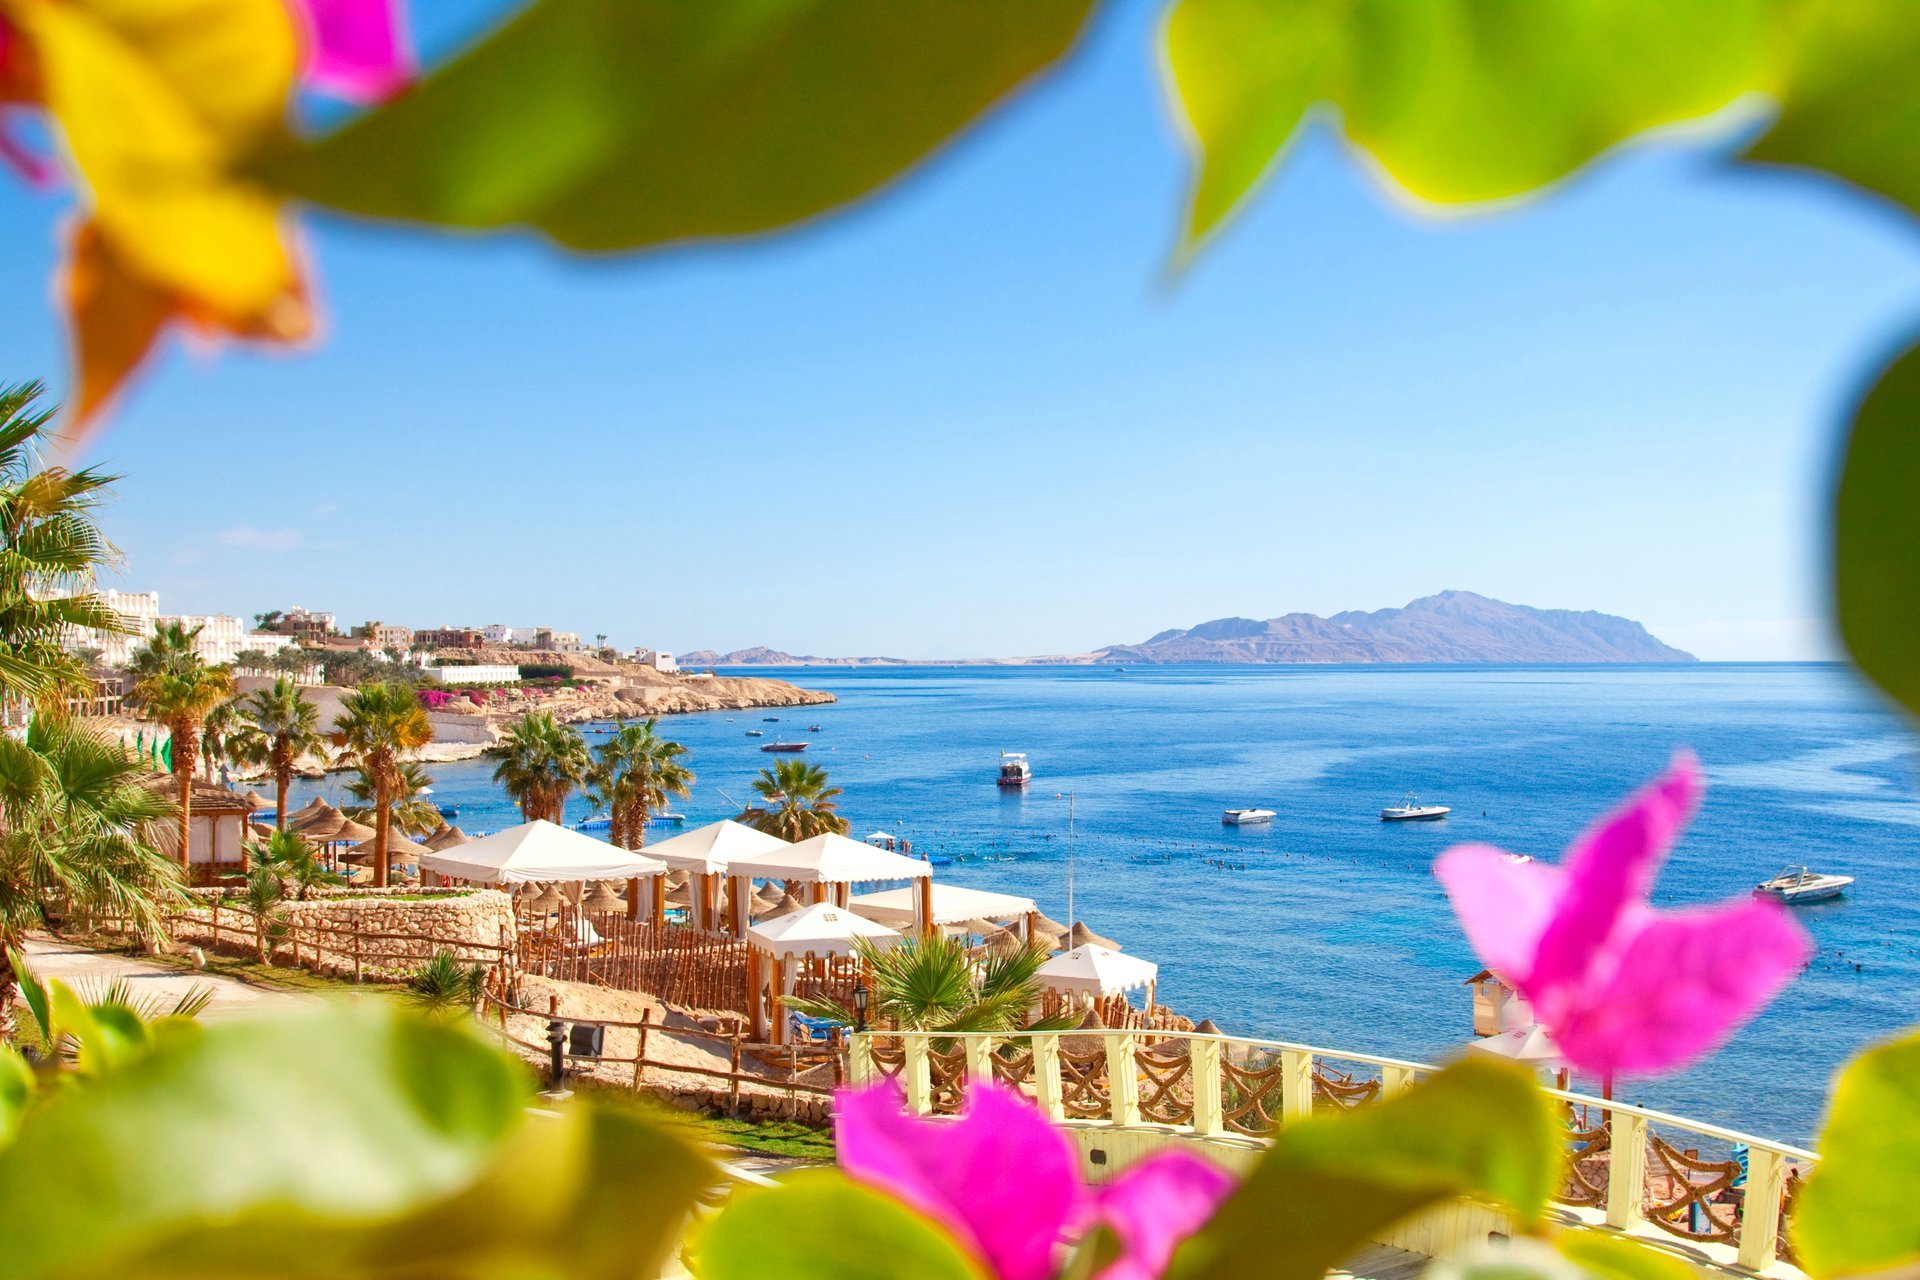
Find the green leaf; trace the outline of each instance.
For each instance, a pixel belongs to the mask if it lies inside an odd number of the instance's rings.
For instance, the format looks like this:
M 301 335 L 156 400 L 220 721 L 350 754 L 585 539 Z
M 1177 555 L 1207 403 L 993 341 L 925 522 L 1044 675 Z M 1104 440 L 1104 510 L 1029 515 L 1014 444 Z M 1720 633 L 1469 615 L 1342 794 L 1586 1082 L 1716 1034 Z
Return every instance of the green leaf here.
M 1920 487 L 1920 346 L 1907 351 L 1881 376 L 1855 414 L 1836 499 L 1833 544 L 1836 609 L 1842 637 L 1859 668 L 1887 693 L 1913 711 L 1920 712 L 1920 555 L 1920 508 L 1914 498 Z
M 1559 1233 L 1555 1242 L 1561 1254 L 1589 1274 L 1604 1280 L 1693 1280 L 1697 1273 L 1693 1268 L 1674 1255 L 1651 1248 L 1627 1238 L 1584 1230 L 1570 1230 Z
M 1190 252 L 1225 220 L 1258 183 L 1316 104 L 1338 111 L 1349 141 L 1366 151 L 1407 194 L 1450 205 L 1513 198 L 1561 179 L 1604 152 L 1646 129 L 1713 113 L 1746 92 L 1770 90 L 1776 82 L 1780 6 L 1763 0 L 1359 0 L 1181 0 L 1167 23 L 1165 65 L 1198 167 L 1185 226 L 1183 251 Z
M 697 1242 L 696 1273 L 706 1280 L 932 1280 L 986 1280 L 986 1272 L 937 1224 L 880 1192 L 857 1183 L 830 1169 L 793 1174 L 771 1189 L 737 1189 L 726 1209 L 702 1232 Z
M 37 1082 L 32 1069 L 20 1054 L 10 1047 L 0 1046 L 0 1147 L 10 1141 L 37 1091 Z
M 362 1006 L 325 1008 L 299 1017 L 220 1024 L 192 1037 L 171 1038 L 116 1070 L 64 1091 L 32 1111 L 0 1158 L 0 1204 L 35 1206 L 35 1230 L 12 1233 L 0 1255 L 0 1277 L 105 1274 L 196 1236 L 254 1231 L 285 1249 L 295 1223 L 316 1227 L 395 1218 L 470 1184 L 522 1118 L 527 1089 L 522 1069 L 465 1032 Z M 285 1267 L 301 1260 L 289 1250 Z
M 1793 62 L 1782 93 L 1781 111 L 1773 127 L 1746 153 L 1749 160 L 1821 169 L 1920 211 L 1920 167 L 1913 164 L 1913 140 L 1920 131 L 1920 84 L 1912 72 L 1920 57 L 1920 16 L 1910 4 L 1878 0 L 1821 0 L 1804 8 L 1807 23 L 1792 36 Z
M 56 1043 L 52 1025 L 47 991 L 44 985 L 31 971 L 24 955 L 16 949 L 8 948 L 6 955 L 9 966 L 16 977 L 20 996 L 32 1015 L 43 1042 L 52 1050 Z
M 1170 1280 L 1260 1275 L 1275 1280 L 1316 1280 L 1390 1225 L 1416 1211 L 1461 1195 L 1485 1196 L 1506 1205 L 1524 1224 L 1537 1220 L 1560 1174 L 1563 1136 L 1548 1099 L 1526 1071 L 1505 1063 L 1458 1062 L 1393 1099 L 1353 1111 L 1320 1117 L 1283 1129 L 1267 1154 L 1205 1229 L 1181 1245 L 1168 1274 Z
M 700 0 L 538 0 L 530 8 L 403 96 L 303 149 L 261 159 L 258 173 L 283 192 L 343 211 L 377 218 L 474 228 L 532 227 L 571 249 L 607 251 L 758 233 L 797 223 L 861 197 L 901 173 L 1067 53 L 1095 0 Z
M 1821 1160 L 1796 1197 L 1789 1225 L 1800 1264 L 1815 1279 L 1883 1270 L 1920 1261 L 1920 1214 L 1915 1213 L 1915 1189 L 1920 1186 L 1920 1034 L 1864 1052 L 1844 1069 L 1834 1088 L 1820 1142 Z

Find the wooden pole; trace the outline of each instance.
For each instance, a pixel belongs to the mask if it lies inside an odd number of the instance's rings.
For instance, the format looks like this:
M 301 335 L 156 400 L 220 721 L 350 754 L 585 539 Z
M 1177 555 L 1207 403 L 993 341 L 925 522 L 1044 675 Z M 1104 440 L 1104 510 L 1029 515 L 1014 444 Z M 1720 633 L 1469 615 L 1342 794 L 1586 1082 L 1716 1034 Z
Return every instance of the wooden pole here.
M 918 937 L 923 941 L 931 940 L 934 934 L 933 882 L 930 875 L 918 878 L 914 881 L 915 925 Z

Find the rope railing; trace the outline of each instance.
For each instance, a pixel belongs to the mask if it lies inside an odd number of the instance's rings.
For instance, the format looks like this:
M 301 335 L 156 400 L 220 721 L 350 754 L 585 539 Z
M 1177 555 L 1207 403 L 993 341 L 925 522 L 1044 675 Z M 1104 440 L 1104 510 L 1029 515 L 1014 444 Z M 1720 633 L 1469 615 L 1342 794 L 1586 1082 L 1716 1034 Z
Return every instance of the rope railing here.
M 1418 1062 L 1316 1046 L 1200 1033 L 1089 1028 L 1064 1031 L 1003 1033 L 872 1031 L 851 1036 L 848 1074 L 856 1085 L 884 1076 L 898 1079 L 912 1113 L 930 1115 L 957 1111 L 971 1082 L 992 1078 L 1027 1095 L 1055 1122 L 1076 1126 L 1156 1126 L 1192 1137 L 1232 1142 L 1260 1141 L 1318 1111 L 1358 1107 L 1398 1094 L 1439 1068 Z M 1549 1089 L 1566 1127 L 1567 1172 L 1557 1199 L 1576 1213 L 1592 1213 L 1617 1231 L 1646 1226 L 1701 1247 L 1729 1247 L 1738 1266 L 1757 1272 L 1785 1255 L 1783 1224 L 1793 1185 L 1818 1157 L 1811 1151 L 1720 1126 L 1575 1092 Z M 1674 1145 L 1679 1136 L 1732 1149 L 1727 1159 L 1703 1158 L 1696 1146 Z

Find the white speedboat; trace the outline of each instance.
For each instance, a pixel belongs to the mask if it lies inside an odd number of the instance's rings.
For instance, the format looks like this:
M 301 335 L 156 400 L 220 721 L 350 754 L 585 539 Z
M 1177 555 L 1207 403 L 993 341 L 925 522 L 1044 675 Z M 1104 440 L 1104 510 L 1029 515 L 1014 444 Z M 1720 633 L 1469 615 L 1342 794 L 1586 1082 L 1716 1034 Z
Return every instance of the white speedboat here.
M 1003 788 L 1018 788 L 1027 786 L 1031 780 L 1032 775 L 1026 756 L 1022 753 L 1010 753 L 1002 750 L 997 785 Z
M 1275 811 L 1256 808 L 1239 808 L 1226 810 L 1221 821 L 1226 825 L 1251 825 L 1271 822 L 1276 815 Z
M 1380 811 L 1380 819 L 1384 822 L 1411 821 L 1426 821 L 1444 818 L 1450 811 L 1450 807 L 1438 805 L 1421 805 L 1416 796 L 1409 795 L 1404 804 L 1386 808 Z
M 1846 888 L 1854 883 L 1854 877 L 1841 875 L 1814 873 L 1804 866 L 1787 867 L 1775 877 L 1756 886 L 1753 892 L 1755 897 L 1769 897 L 1789 905 L 1824 901 L 1839 897 Z

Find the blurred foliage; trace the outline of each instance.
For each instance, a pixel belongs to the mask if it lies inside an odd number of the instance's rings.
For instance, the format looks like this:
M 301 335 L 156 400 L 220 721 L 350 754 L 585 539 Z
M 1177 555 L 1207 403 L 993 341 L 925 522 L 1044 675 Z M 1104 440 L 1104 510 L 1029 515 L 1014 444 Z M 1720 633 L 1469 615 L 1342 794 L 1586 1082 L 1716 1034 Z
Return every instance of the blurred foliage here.
M 604 251 L 765 232 L 803 221 L 862 196 L 907 169 L 1067 51 L 1085 20 L 1091 0 L 702 0 L 538 0 L 489 38 L 436 71 L 409 93 L 333 134 L 259 163 L 263 175 L 283 193 L 355 214 L 458 227 L 528 227 L 574 249 Z
M 1820 1142 L 1822 1160 L 1801 1190 L 1790 1222 L 1799 1262 L 1816 1280 L 1873 1273 L 1911 1272 L 1920 1261 L 1920 1211 L 1916 1211 L 1916 1190 L 1920 1190 L 1920 1034 L 1871 1049 L 1850 1063 L 1836 1081 Z
M 942 1227 L 882 1192 L 856 1182 L 835 1170 L 812 1170 L 789 1175 L 773 1188 L 736 1188 L 725 1210 L 695 1239 L 694 1271 L 705 1280 L 928 1280 L 990 1280 L 990 1276 Z
M 1560 1175 L 1563 1134 L 1548 1099 L 1527 1070 L 1507 1064 L 1464 1060 L 1390 1099 L 1282 1129 L 1270 1150 L 1208 1225 L 1181 1246 L 1168 1271 L 1169 1280 L 1257 1276 L 1280 1280 L 1317 1280 L 1395 1222 L 1425 1207 L 1467 1194 L 1493 1200 L 1507 1207 L 1523 1227 L 1537 1221 Z
M 0 1276 L 355 1276 L 396 1275 L 624 1277 L 654 1273 L 674 1246 L 696 1196 L 713 1178 L 712 1164 L 672 1131 L 628 1114 L 577 1106 L 556 1119 L 531 1116 L 527 1072 L 462 1027 L 364 1003 L 157 1035 L 125 1051 L 86 1081 L 34 1091 L 17 1055 L 0 1053 L 0 1122 L 17 1121 L 11 1144 L 0 1149 L 0 1198 L 12 1206 L 34 1205 L 35 1230 L 12 1232 L 0 1256 Z M 275 1087 L 256 1087 L 267 1069 Z

